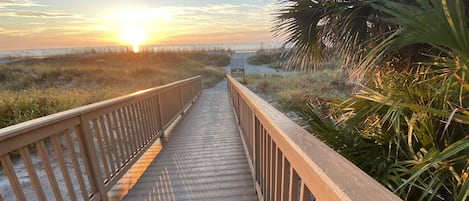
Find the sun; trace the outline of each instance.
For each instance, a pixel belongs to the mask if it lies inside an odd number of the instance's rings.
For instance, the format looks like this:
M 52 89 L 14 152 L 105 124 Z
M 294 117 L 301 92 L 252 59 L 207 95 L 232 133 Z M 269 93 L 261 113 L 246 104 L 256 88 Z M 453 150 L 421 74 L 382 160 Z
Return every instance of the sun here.
M 122 31 L 120 35 L 120 39 L 129 44 L 133 46 L 133 52 L 138 54 L 139 50 L 139 46 L 143 43 L 148 39 L 148 35 L 146 31 L 143 27 L 133 26 L 128 26 L 130 27 L 125 27 Z

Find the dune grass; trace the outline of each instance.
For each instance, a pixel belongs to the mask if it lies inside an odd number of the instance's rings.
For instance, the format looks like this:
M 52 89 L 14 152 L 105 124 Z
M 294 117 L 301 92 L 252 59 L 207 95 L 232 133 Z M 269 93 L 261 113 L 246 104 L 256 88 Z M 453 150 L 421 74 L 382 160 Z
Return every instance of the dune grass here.
M 254 65 L 267 65 L 273 68 L 278 69 L 282 68 L 282 67 L 281 63 L 284 61 L 282 55 L 282 50 L 280 49 L 259 49 L 261 50 L 257 50 L 255 55 L 248 58 L 247 58 L 246 62 L 249 64 Z
M 0 128 L 61 111 L 122 95 L 146 88 L 157 86 L 202 74 L 204 87 L 211 87 L 223 79 L 224 69 L 206 68 L 208 66 L 224 66 L 229 64 L 230 56 L 228 52 L 212 52 L 202 51 L 168 52 L 144 52 L 137 54 L 129 52 L 86 53 L 71 55 L 62 55 L 43 58 L 27 58 L 11 63 L 0 65 Z
M 343 72 L 335 69 L 325 69 L 312 72 L 287 75 L 248 75 L 246 78 L 246 85 L 262 96 L 263 94 L 272 97 L 275 104 L 280 104 L 281 110 L 286 111 L 290 110 L 288 107 L 294 103 L 299 103 L 313 101 L 324 101 L 332 99 L 345 99 L 347 91 L 350 91 L 351 87 L 346 81 Z

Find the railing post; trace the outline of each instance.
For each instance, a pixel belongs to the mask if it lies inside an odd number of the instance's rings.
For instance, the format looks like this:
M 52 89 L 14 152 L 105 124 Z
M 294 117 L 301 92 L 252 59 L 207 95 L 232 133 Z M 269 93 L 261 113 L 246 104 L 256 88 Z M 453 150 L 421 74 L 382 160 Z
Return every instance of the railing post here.
M 85 154 L 89 170 L 90 175 L 89 179 L 91 179 L 90 184 L 96 188 L 101 199 L 99 200 L 108 201 L 107 193 L 104 186 L 104 180 L 101 173 L 98 163 L 98 159 L 97 152 L 94 145 L 92 133 L 90 127 L 89 121 L 85 119 L 81 114 L 80 116 L 80 128 L 82 132 L 78 132 L 81 136 L 82 140 L 82 145 L 84 153 Z

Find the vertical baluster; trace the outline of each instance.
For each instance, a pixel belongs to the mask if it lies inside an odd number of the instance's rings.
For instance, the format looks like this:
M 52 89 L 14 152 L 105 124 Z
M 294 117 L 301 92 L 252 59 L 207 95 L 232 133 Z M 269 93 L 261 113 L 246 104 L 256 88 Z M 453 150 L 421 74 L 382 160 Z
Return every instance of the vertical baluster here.
M 147 144 L 151 138 L 151 126 L 149 118 L 149 111 L 147 101 L 148 98 L 146 98 L 142 100 L 141 107 L 141 111 L 143 118 L 143 122 L 145 127 L 145 131 L 144 133 L 145 141 L 144 139 L 145 144 Z
M 135 105 L 137 116 L 138 122 L 137 120 L 139 127 L 140 125 L 140 130 L 139 134 L 140 138 L 140 145 L 143 149 L 143 147 L 146 143 L 147 127 L 147 125 L 145 121 L 145 112 L 143 108 L 143 100 L 139 100 Z
M 275 143 L 271 137 L 270 141 L 271 145 L 270 144 L 271 149 L 270 150 L 270 190 L 269 188 L 270 194 L 270 200 L 274 200 L 275 198 L 275 182 L 276 170 L 275 168 L 276 164 L 275 159 L 276 161 L 276 147 Z
M 283 155 L 280 149 L 278 147 L 276 150 L 276 166 L 275 189 L 275 201 L 280 201 L 281 199 L 281 194 L 282 188 L 281 190 L 283 170 L 282 167 Z
M 183 94 L 182 87 L 184 83 L 183 83 L 179 85 L 178 90 L 179 88 L 179 92 L 180 106 L 181 104 L 180 108 L 181 116 L 184 112 L 184 105 Z
M 130 105 L 126 106 L 124 109 L 123 115 L 124 113 L 124 119 L 126 123 L 127 133 L 127 137 L 128 137 L 131 150 L 131 152 L 130 152 L 132 156 L 135 155 L 137 148 L 134 136 L 134 132 L 135 133 L 133 125 L 130 119 L 131 118 L 130 114 Z
M 91 161 L 92 160 L 89 155 L 88 151 L 86 147 L 87 146 L 85 134 L 86 136 L 86 134 L 85 130 L 88 130 L 90 134 L 92 132 L 88 129 L 90 128 L 85 129 L 85 125 L 79 125 L 75 126 L 76 137 L 80 148 L 81 156 L 82 157 L 89 184 L 90 184 L 91 189 L 91 193 L 99 192 L 99 188 L 96 184 L 98 183 L 93 182 L 95 178 L 93 176 L 92 166 Z M 89 146 L 93 146 L 94 148 L 94 144 L 89 144 Z M 95 154 L 97 155 L 96 151 Z
M 187 96 L 185 92 L 186 87 L 188 83 L 189 82 L 184 82 L 186 83 L 181 84 L 181 95 L 182 111 L 184 111 L 184 109 L 187 103 Z
M 142 135 L 144 139 L 144 144 L 146 145 L 149 141 L 151 134 L 150 124 L 148 118 L 148 108 L 146 103 L 146 99 L 143 99 L 140 104 L 141 120 L 142 118 L 143 125 L 142 125 L 144 129 L 143 135 Z
M 290 175 L 290 164 L 286 158 L 287 157 L 283 157 L 282 164 L 282 174 L 281 195 L 281 200 L 285 201 L 289 200 L 289 193 L 290 187 L 289 189 Z
M 265 198 L 266 196 L 267 200 L 271 200 L 270 194 L 271 180 L 271 172 L 270 168 L 271 160 L 271 140 L 270 136 L 268 132 L 266 132 L 266 142 L 265 140 L 266 146 L 266 189 Z
M 259 121 L 256 117 L 255 128 L 255 139 L 256 143 L 255 146 L 255 173 L 256 183 L 260 184 L 261 180 L 260 178 L 261 174 L 260 169 L 261 171 L 260 163 L 261 159 L 260 154 L 261 156 L 261 143 L 260 134 L 261 136 L 260 125 Z
M 311 193 L 309 189 L 308 189 L 303 181 L 301 181 L 300 194 L 300 201 L 310 201 L 309 198 L 310 200 Z
M 82 171 L 81 171 L 79 163 L 76 155 L 76 151 L 75 149 L 69 133 L 65 133 L 64 135 L 66 143 L 67 143 L 67 147 L 69 147 L 70 151 L 69 150 L 71 160 L 75 171 L 76 177 L 78 181 L 82 195 L 84 200 L 89 200 L 88 193 L 87 189 L 86 191 L 86 186 L 84 180 Z
M 130 123 L 132 123 L 134 130 L 135 131 L 133 135 L 135 144 L 137 149 L 134 151 L 139 151 L 141 148 L 142 143 L 141 142 L 141 131 L 140 126 L 137 119 L 138 119 L 136 109 L 136 104 L 134 103 L 129 106 L 130 112 Z
M 202 79 L 200 76 L 199 79 L 197 83 L 198 83 L 198 93 L 200 93 L 202 89 Z
M 149 100 L 150 109 L 151 113 L 151 120 L 152 129 L 152 134 L 154 137 L 157 133 L 158 135 L 159 125 L 159 124 L 157 116 L 158 116 L 157 112 L 156 95 L 152 95 L 152 96 Z
M 191 84 L 190 91 L 190 98 L 189 102 L 193 102 L 195 95 L 195 91 L 193 87 L 193 86 L 195 82 L 195 80 L 193 81 L 191 81 L 190 86 Z
M 159 132 L 162 128 L 161 122 L 159 118 L 158 101 L 157 97 L 157 93 L 155 93 L 151 100 L 152 108 L 154 119 L 152 123 L 155 125 L 155 134 L 158 134 Z
M 120 111 L 116 110 L 112 112 L 112 121 L 115 122 L 116 130 L 116 134 L 117 142 L 119 146 L 119 154 L 122 162 L 120 167 L 122 167 L 126 162 L 126 151 L 124 148 L 125 144 L 123 141 L 124 135 L 122 121 L 120 121 L 118 112 Z
M 93 196 L 96 196 L 96 199 L 104 201 L 108 200 L 106 191 L 104 185 L 104 180 L 101 169 L 99 165 L 99 158 L 95 143 L 91 129 L 91 120 L 84 116 L 80 116 L 80 125 L 77 125 L 75 130 L 78 131 L 77 138 L 79 142 L 80 148 L 84 154 L 82 155 L 88 177 L 88 180 L 91 186 L 91 192 Z
M 264 128 L 261 127 L 260 138 L 260 158 L 260 178 L 259 180 L 262 196 L 265 196 L 264 185 L 265 181 L 264 160 L 265 160 L 264 155 L 265 150 L 264 143 Z
M 157 116 L 156 111 L 157 113 L 156 101 L 155 103 L 156 96 L 153 95 L 148 101 L 149 101 L 150 108 L 149 109 L 151 113 L 150 123 L 152 126 L 152 137 L 154 137 L 158 132 L 159 127 L 158 124 Z
M 296 172 L 292 166 L 290 166 L 290 180 L 289 185 L 290 187 L 289 194 L 290 192 L 289 201 L 297 201 L 298 199 L 298 182 L 299 178 Z
M 149 131 L 148 136 L 149 136 L 149 140 L 153 138 L 156 133 L 156 123 L 154 115 L 154 105 L 152 104 L 153 96 L 146 98 L 146 105 L 147 119 L 149 127 Z
M 64 155 L 57 135 L 53 135 L 51 138 L 52 144 L 53 144 L 53 148 L 59 164 L 59 166 L 61 170 L 63 178 L 64 178 L 65 184 L 69 192 L 70 200 L 77 200 L 77 199 L 73 185 L 70 176 L 66 162 L 64 159 Z
M 253 109 L 252 116 L 252 131 L 251 129 L 252 134 L 251 139 L 252 137 L 252 146 L 251 148 L 252 152 L 250 156 L 252 161 L 253 169 L 251 170 L 254 175 L 253 177 L 256 182 L 255 183 L 257 182 L 257 162 L 256 164 L 257 158 L 257 136 L 257 124 L 256 126 L 257 119 L 255 111 Z M 254 183 L 254 189 L 255 187 L 256 183 L 255 185 Z
M 266 196 L 267 196 L 266 192 L 267 186 L 267 142 L 267 132 L 264 127 L 263 129 L 262 127 L 262 195 L 264 196 L 264 200 L 266 200 Z
M 136 144 L 137 150 L 141 150 L 142 146 L 142 140 L 141 135 L 142 131 L 141 126 L 138 119 L 137 103 L 135 103 L 131 105 L 131 113 L 132 117 L 131 119 L 131 123 L 133 123 L 135 130 L 134 137 Z
M 114 172 L 116 172 L 120 169 L 121 165 L 121 163 L 119 160 L 119 155 L 118 151 L 119 151 L 118 147 L 116 144 L 116 140 L 117 132 L 115 126 L 116 128 L 116 122 L 111 120 L 112 113 L 108 113 L 103 116 L 103 118 L 105 118 L 107 126 L 107 136 L 108 136 L 110 140 L 110 144 L 111 148 L 109 151 L 111 152 L 112 159 L 114 159 L 110 162 L 114 165 L 113 168 Z
M 240 97 L 238 93 L 235 95 L 237 95 L 236 106 L 236 111 L 238 118 L 238 124 L 239 126 L 241 122 L 240 121 L 240 115 L 241 117 L 240 112 Z
M 124 144 L 124 145 L 126 148 L 127 155 L 126 156 L 126 160 L 129 160 L 132 155 L 133 151 L 132 146 L 132 142 L 130 136 L 130 128 L 127 120 L 126 113 L 126 107 L 124 107 L 119 110 L 119 114 L 120 120 L 122 123 L 123 132 L 124 140 L 123 138 Z
M 134 119 L 137 126 L 138 130 L 137 136 L 139 140 L 139 145 L 141 149 L 145 143 L 145 127 L 144 122 L 142 119 L 142 113 L 141 104 L 141 100 L 139 100 L 133 105 L 134 107 L 134 115 L 135 119 Z
M 12 162 L 8 154 L 7 154 L 0 156 L 1 166 L 2 164 L 4 174 L 7 176 L 11 186 L 18 200 L 26 200 L 26 198 L 23 191 L 19 181 L 17 177 L 13 167 Z
M 164 100 L 163 104 L 165 107 L 168 106 L 168 113 L 165 115 L 169 115 L 165 118 L 167 118 L 167 121 L 166 121 L 169 126 L 170 122 L 174 116 L 179 110 L 178 104 L 179 106 L 179 100 L 177 97 L 178 92 L 175 96 L 173 93 L 173 90 L 175 90 L 171 88 L 164 92 L 167 94 L 163 95 L 165 102 Z
M 105 178 L 108 179 L 110 178 L 109 167 L 106 156 L 105 155 L 105 151 L 102 138 L 98 126 L 99 128 L 98 121 L 95 119 L 92 120 L 95 133 L 95 136 L 97 140 L 98 146 L 100 150 L 101 162 L 103 165 L 104 172 L 105 174 Z
M 38 200 L 47 200 L 41 184 L 36 172 L 35 166 L 33 165 L 30 153 L 27 147 L 26 146 L 21 148 L 20 149 L 20 154 L 25 164 L 25 166 L 28 172 L 33 188 L 35 191 L 38 198 Z
M 152 138 L 153 134 L 153 127 L 151 117 L 152 116 L 151 113 L 152 113 L 151 108 L 149 101 L 150 97 L 146 97 L 143 102 L 143 108 L 145 119 L 145 123 L 147 126 L 146 139 L 146 143 L 149 143 Z
M 153 114 L 152 124 L 153 124 L 155 129 L 154 130 L 154 134 L 158 134 L 162 126 L 161 127 L 161 122 L 158 117 L 159 116 L 158 105 L 157 98 L 157 94 L 156 94 L 151 98 L 150 102 L 152 106 L 152 110 Z
M 48 181 L 50 182 L 52 190 L 57 201 L 58 200 L 63 200 L 62 194 L 57 182 L 56 177 L 53 171 L 50 163 L 48 158 L 46 148 L 43 140 L 36 142 L 36 144 L 40 158 L 48 177 Z
M 157 103 L 158 109 L 160 120 L 161 127 L 160 128 L 162 131 L 163 132 L 166 127 L 164 119 L 164 115 L 162 109 L 161 97 L 160 96 L 161 94 L 158 90 L 157 97 Z
M 193 83 L 189 82 L 186 84 L 186 88 L 184 89 L 186 89 L 184 93 L 185 98 L 186 96 L 185 104 L 188 105 L 190 104 L 192 97 L 192 84 Z
M 100 126 L 99 126 L 101 131 L 102 137 L 102 138 L 104 142 L 103 146 L 107 156 L 109 168 L 110 171 L 109 178 L 111 178 L 113 174 L 114 176 L 115 170 L 116 170 L 112 153 L 113 151 L 112 152 L 113 147 L 112 147 L 109 139 L 110 137 L 110 129 L 106 124 L 104 118 L 105 120 L 105 115 L 98 117 L 98 119 Z

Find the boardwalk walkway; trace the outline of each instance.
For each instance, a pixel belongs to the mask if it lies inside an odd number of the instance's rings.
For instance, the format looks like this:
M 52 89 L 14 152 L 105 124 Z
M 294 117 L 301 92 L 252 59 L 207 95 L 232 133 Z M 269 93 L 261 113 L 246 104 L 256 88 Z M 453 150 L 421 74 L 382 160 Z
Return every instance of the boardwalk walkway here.
M 230 104 L 226 89 L 226 80 L 213 88 L 204 91 L 199 98 L 173 131 L 163 149 L 151 164 L 124 199 L 125 200 L 214 200 L 252 201 L 257 200 L 251 175 L 240 137 L 236 122 Z

